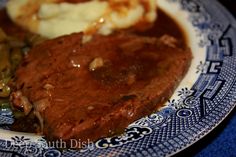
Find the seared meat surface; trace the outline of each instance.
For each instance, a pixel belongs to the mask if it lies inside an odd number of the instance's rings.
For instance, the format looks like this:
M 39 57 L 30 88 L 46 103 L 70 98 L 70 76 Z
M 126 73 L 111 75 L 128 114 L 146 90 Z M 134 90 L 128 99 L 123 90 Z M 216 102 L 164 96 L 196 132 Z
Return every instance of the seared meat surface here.
M 34 47 L 26 57 L 16 73 L 16 83 L 15 92 L 12 93 L 12 103 L 19 103 L 16 96 L 16 92 L 20 93 L 32 103 L 32 109 L 41 122 L 42 132 L 49 140 L 62 139 L 66 141 L 70 139 L 79 139 L 82 141 L 87 141 L 87 139 L 94 141 L 102 137 L 106 137 L 122 131 L 131 123 L 141 117 L 150 114 L 159 108 L 172 94 L 174 90 L 185 74 L 189 67 L 192 57 L 190 49 L 186 48 L 179 48 L 178 42 L 175 38 L 168 36 L 164 36 L 160 38 L 141 37 L 134 35 L 118 33 L 106 37 L 97 35 L 90 41 L 83 43 L 83 34 L 78 33 L 47 41 Z

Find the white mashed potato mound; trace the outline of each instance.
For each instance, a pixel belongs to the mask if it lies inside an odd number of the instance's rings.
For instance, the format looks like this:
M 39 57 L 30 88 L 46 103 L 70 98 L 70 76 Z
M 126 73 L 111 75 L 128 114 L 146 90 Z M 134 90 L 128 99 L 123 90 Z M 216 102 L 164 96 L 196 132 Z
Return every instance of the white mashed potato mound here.
M 70 3 L 65 0 L 9 0 L 7 4 L 7 11 L 10 17 L 14 22 L 23 27 L 33 32 L 41 35 L 45 37 L 52 38 L 64 35 L 82 31 L 86 34 L 98 33 L 103 35 L 107 35 L 118 29 L 123 29 L 143 23 L 152 23 L 157 18 L 156 11 L 157 7 L 156 0 L 106 0 L 108 1 L 100 0 L 91 0 L 83 2 L 74 3 Z

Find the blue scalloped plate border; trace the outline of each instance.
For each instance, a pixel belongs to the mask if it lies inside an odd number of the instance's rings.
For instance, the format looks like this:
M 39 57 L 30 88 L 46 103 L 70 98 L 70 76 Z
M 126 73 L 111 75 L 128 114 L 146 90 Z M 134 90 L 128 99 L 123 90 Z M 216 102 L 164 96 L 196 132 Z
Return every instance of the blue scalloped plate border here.
M 200 61 L 198 65 L 195 69 L 198 77 L 195 82 L 191 85 L 191 88 L 185 87 L 179 89 L 176 93 L 178 99 L 174 98 L 168 101 L 167 105 L 158 112 L 143 118 L 135 122 L 129 126 L 124 134 L 114 137 L 101 139 L 96 142 L 85 146 L 85 148 L 80 150 L 65 150 L 61 151 L 49 145 L 43 138 L 38 136 L 19 133 L 15 133 L 8 131 L 8 127 L 14 120 L 10 111 L 6 110 L 0 111 L 0 156 L 37 156 L 52 157 L 63 156 L 67 157 L 74 156 L 135 156 L 170 156 L 188 147 L 206 135 L 224 120 L 227 115 L 233 110 L 236 104 L 236 23 L 234 18 L 215 0 L 165 0 L 169 3 L 177 3 L 183 11 L 187 12 L 189 21 L 201 37 L 198 44 L 199 46 L 204 48 L 205 52 L 204 60 Z M 0 1 L 1 5 L 5 2 Z

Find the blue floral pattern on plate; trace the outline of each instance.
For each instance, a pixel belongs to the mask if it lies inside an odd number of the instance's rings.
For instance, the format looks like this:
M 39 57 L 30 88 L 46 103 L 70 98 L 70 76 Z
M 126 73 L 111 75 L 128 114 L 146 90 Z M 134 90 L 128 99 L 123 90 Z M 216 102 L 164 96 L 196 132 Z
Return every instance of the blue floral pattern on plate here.
M 147 156 L 169 156 L 187 147 L 200 139 L 217 126 L 233 109 L 236 103 L 236 43 L 236 23 L 226 10 L 214 0 L 165 0 L 172 4 L 178 4 L 182 10 L 188 13 L 188 20 L 192 25 L 200 39 L 198 45 L 206 49 L 206 56 L 204 61 L 200 61 L 195 70 L 199 75 L 196 81 L 191 88 L 185 87 L 176 92 L 177 97 L 168 101 L 167 105 L 158 112 L 146 117 L 142 118 L 131 124 L 122 135 L 101 139 L 94 143 L 91 143 L 81 150 L 59 150 L 50 146 L 44 139 L 40 137 L 36 140 L 26 135 L 16 134 L 8 139 L 0 138 L 0 156 L 33 156 L 56 157 L 63 156 L 67 157 L 76 156 Z M 14 120 L 10 111 L 0 111 L 0 125 L 2 129 L 7 129 L 9 124 L 11 124 Z

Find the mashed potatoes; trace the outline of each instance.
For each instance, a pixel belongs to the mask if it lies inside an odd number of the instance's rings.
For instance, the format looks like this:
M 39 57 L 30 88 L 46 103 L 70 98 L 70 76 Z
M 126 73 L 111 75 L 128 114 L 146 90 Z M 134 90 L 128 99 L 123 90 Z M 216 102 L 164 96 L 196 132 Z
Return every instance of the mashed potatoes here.
M 156 0 L 87 0 L 80 2 L 82 0 L 73 0 L 71 3 L 71 0 L 9 0 L 7 6 L 7 10 L 9 15 L 13 21 L 32 32 L 37 33 L 43 36 L 51 38 L 57 37 L 62 35 L 69 34 L 82 31 L 88 34 L 92 34 L 96 32 L 100 34 L 107 35 L 118 29 L 128 28 L 142 23 L 149 23 L 153 22 L 156 18 Z

